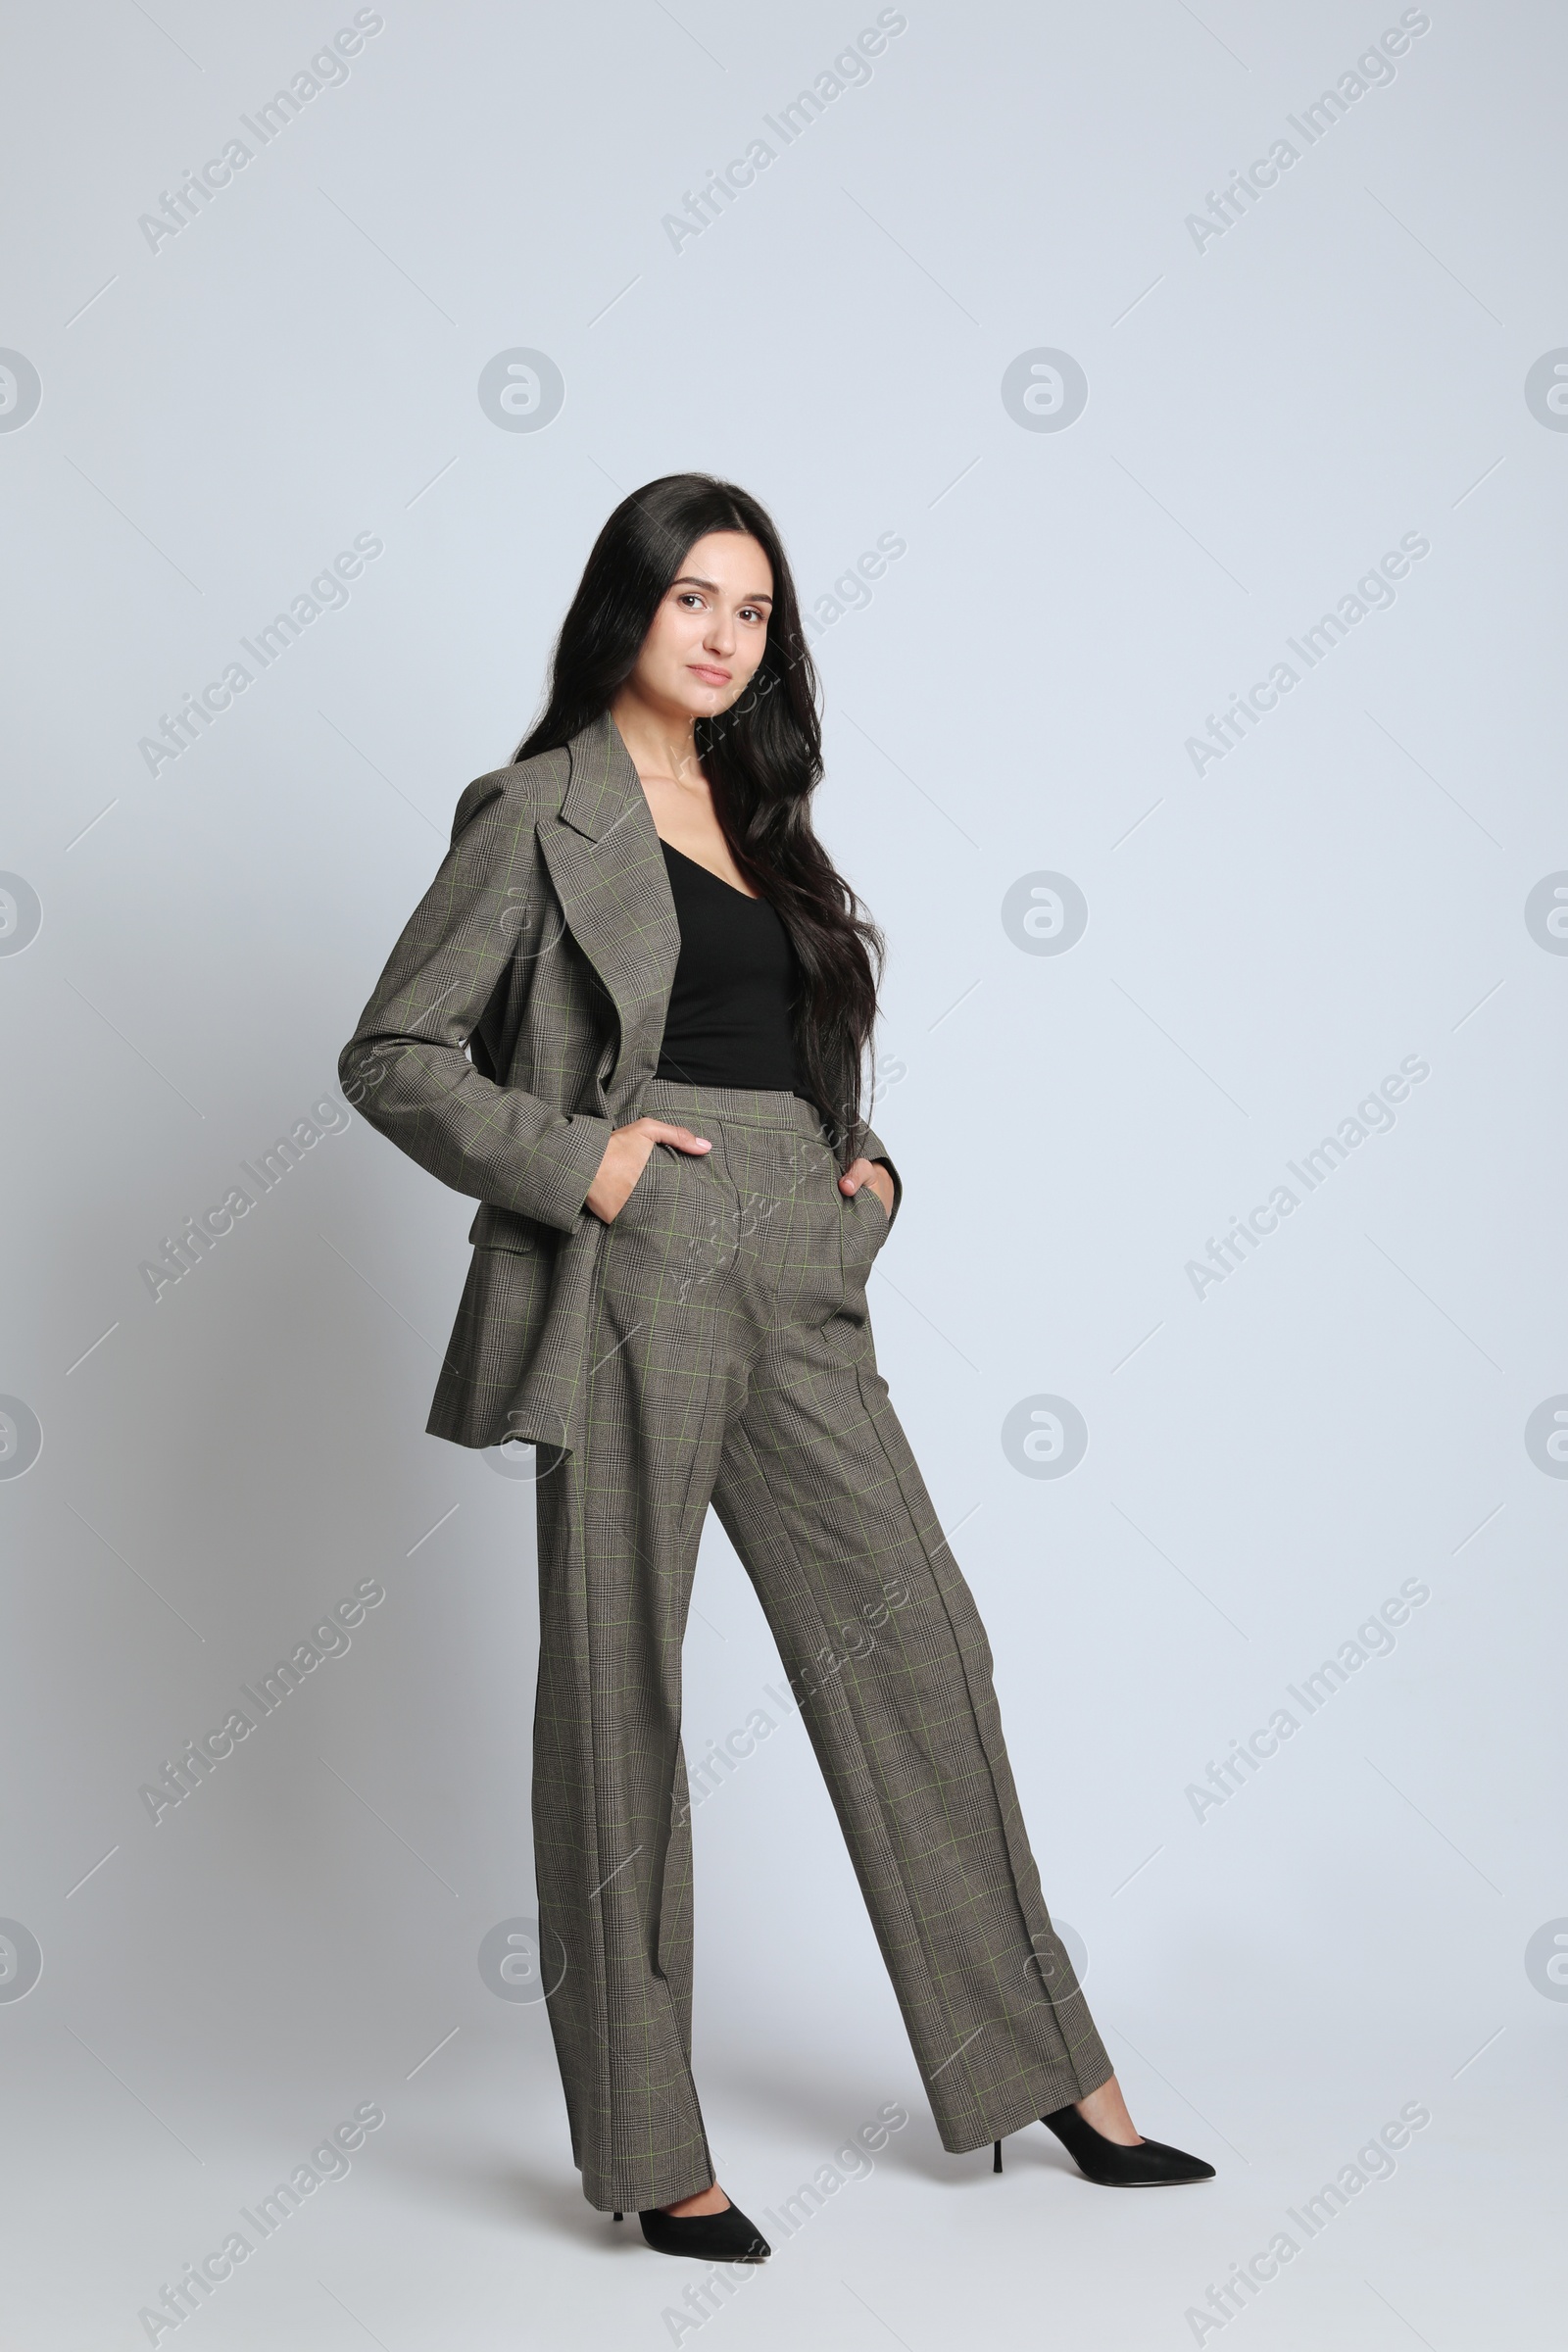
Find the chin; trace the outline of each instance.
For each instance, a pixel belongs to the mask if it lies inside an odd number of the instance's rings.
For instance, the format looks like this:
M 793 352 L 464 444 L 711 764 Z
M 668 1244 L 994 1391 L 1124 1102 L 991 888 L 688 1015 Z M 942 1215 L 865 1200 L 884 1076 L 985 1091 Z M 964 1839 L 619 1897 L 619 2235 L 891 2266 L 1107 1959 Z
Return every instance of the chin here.
M 732 681 L 724 687 L 707 686 L 687 677 L 675 699 L 693 715 L 708 717 L 718 715 L 740 698 L 744 688 Z

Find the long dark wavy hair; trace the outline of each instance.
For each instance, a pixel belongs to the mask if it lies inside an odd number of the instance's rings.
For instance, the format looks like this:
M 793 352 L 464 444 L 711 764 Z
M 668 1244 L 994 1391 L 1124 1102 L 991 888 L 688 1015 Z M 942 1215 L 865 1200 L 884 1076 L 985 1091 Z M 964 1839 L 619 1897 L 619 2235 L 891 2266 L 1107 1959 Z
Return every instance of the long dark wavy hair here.
M 749 534 L 760 544 L 771 567 L 774 599 L 762 661 L 744 695 L 724 712 L 695 721 L 696 748 L 721 828 L 740 870 L 775 907 L 792 940 L 804 977 L 795 1015 L 799 1059 L 813 1098 L 840 1148 L 854 1138 L 860 1122 L 863 1077 L 873 1031 L 884 947 L 881 934 L 813 833 L 809 806 L 822 774 L 817 680 L 803 630 L 795 585 L 778 532 L 760 503 L 736 485 L 699 472 L 658 478 L 630 495 L 612 513 L 597 538 L 554 649 L 544 710 L 514 756 L 517 761 L 560 747 L 607 710 L 630 674 L 660 606 L 695 542 L 716 530 Z

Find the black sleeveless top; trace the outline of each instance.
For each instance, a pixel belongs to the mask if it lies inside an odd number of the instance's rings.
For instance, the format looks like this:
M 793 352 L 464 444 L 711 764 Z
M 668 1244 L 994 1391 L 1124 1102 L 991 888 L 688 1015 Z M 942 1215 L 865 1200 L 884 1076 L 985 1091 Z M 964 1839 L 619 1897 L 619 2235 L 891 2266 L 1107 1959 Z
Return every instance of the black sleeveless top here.
M 802 978 L 793 946 L 778 913 L 765 899 L 752 899 L 665 842 L 662 845 L 682 941 L 655 1077 L 664 1080 L 730 1089 L 781 1091 L 808 1099 L 793 1040 L 792 1007 Z

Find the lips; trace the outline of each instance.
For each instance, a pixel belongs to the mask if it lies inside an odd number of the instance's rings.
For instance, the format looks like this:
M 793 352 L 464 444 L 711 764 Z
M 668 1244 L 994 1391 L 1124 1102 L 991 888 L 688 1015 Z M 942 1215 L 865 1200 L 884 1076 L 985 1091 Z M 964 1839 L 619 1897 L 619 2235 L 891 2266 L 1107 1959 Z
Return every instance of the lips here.
M 687 665 L 703 682 L 716 685 L 729 682 L 732 673 L 716 666 L 700 664 Z

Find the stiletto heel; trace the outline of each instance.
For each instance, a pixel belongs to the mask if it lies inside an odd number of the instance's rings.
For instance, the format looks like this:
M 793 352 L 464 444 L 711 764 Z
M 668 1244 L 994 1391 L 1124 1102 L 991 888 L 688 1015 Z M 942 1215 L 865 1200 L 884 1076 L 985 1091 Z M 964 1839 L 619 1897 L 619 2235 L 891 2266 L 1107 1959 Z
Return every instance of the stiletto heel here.
M 1215 2169 L 1205 2161 L 1158 2141 L 1146 2139 L 1131 2147 L 1107 2139 L 1069 2104 L 1040 2119 L 1060 2140 L 1085 2178 L 1101 2185 L 1159 2185 L 1212 2179 Z
M 1002 2149 L 1002 2143 L 999 2137 L 993 2144 L 994 2150 L 993 2173 L 998 2174 L 1003 2172 Z

